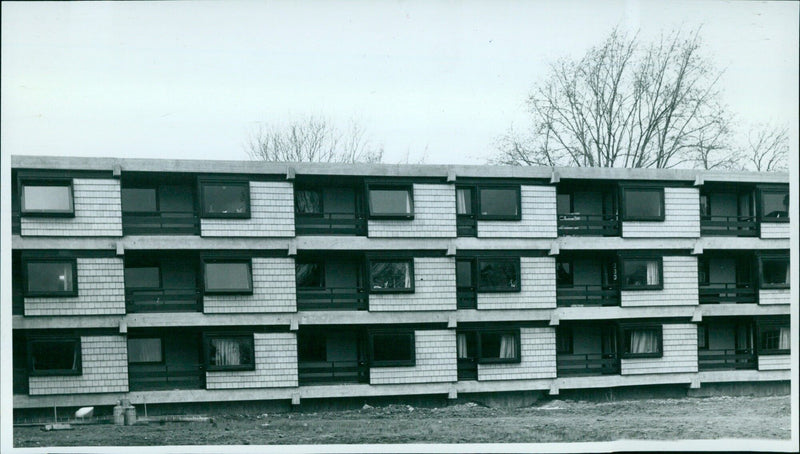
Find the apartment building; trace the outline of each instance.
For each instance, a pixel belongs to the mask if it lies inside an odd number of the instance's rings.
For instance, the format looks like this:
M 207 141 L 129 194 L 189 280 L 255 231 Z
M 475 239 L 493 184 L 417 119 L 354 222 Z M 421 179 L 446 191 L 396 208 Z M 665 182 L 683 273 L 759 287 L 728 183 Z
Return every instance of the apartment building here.
M 525 168 L 473 166 L 292 164 L 254 162 L 63 158 L 16 156 L 12 158 L 13 333 L 14 407 L 18 409 L 60 406 L 111 405 L 124 396 L 136 404 L 281 400 L 298 404 L 304 399 L 376 396 L 431 395 L 536 391 L 558 394 L 560 390 L 664 384 L 698 388 L 711 383 L 778 382 L 790 380 L 789 176 L 782 173 L 728 173 L 688 170 Z

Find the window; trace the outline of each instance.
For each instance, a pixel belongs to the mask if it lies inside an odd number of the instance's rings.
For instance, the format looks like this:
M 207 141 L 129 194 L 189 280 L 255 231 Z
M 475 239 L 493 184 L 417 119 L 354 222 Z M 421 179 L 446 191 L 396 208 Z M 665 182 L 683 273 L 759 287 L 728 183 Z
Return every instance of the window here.
M 556 331 L 556 354 L 573 354 L 573 340 L 572 331 L 569 327 L 559 326 Z
M 473 287 L 473 260 L 464 260 L 460 259 L 456 261 L 456 277 L 457 287 L 462 288 L 469 288 Z
M 389 218 L 412 219 L 414 214 L 413 205 L 413 190 L 411 185 L 405 185 L 401 186 L 372 186 L 368 188 L 369 210 L 370 217 L 375 218 Z
M 369 261 L 370 283 L 372 293 L 414 292 L 413 259 L 402 259 L 382 260 L 378 259 Z
M 318 262 L 296 262 L 296 284 L 297 288 L 320 288 L 324 287 L 324 268 L 322 263 Z
M 205 293 L 210 294 L 252 294 L 253 290 L 252 282 L 251 263 L 249 259 L 223 259 L 215 260 L 207 259 L 203 261 L 204 284 Z
M 24 283 L 25 297 L 63 297 L 78 296 L 77 259 L 38 259 L 23 259 Z
M 241 370 L 255 370 L 254 345 L 253 334 L 210 334 L 205 337 L 204 347 L 205 347 L 207 370 L 212 371 Z
M 479 211 L 479 219 L 486 220 L 517 220 L 521 219 L 520 195 L 520 187 L 478 187 Z
M 698 349 L 703 350 L 709 350 L 709 333 L 708 328 L 706 324 L 697 324 L 697 337 Z
M 556 264 L 557 280 L 557 286 L 564 287 L 572 287 L 574 280 L 573 275 L 573 271 L 572 262 L 568 261 L 557 260 Z
M 621 262 L 622 268 L 622 290 L 656 290 L 663 289 L 662 276 L 662 258 L 623 258 Z
M 622 358 L 653 358 L 662 356 L 662 327 L 659 325 L 645 325 L 647 326 L 624 327 L 622 329 L 623 349 Z
M 322 333 L 316 332 L 306 332 L 298 336 L 298 359 L 301 361 L 310 361 L 327 362 L 327 339 Z
M 698 257 L 698 283 L 702 286 L 706 286 L 710 284 L 710 260 L 705 257 Z
M 249 183 L 245 181 L 239 182 L 218 182 L 200 181 L 200 192 L 202 212 L 202 217 L 207 218 L 250 218 L 250 196 Z
M 398 366 L 415 366 L 415 338 L 413 330 L 406 332 L 370 332 L 369 337 L 370 366 L 375 367 Z
M 457 352 L 458 358 L 475 358 L 480 363 L 488 364 L 493 363 L 520 363 L 520 334 L 518 329 L 476 329 L 474 330 L 458 330 L 457 335 Z
M 124 271 L 125 289 L 156 289 L 161 288 L 161 283 L 160 268 L 157 266 L 138 266 L 134 267 L 126 267 Z
M 760 260 L 761 274 L 761 288 L 789 288 L 790 276 L 790 262 L 788 256 L 761 256 Z
M 789 193 L 788 189 L 776 188 L 770 188 L 766 189 L 761 189 L 760 193 L 761 197 L 761 205 L 762 221 L 769 222 L 788 222 L 789 210 Z
M 127 341 L 128 353 L 128 362 L 131 364 L 154 364 L 163 362 L 163 347 L 161 338 L 131 338 L 129 337 Z
M 321 192 L 317 190 L 303 189 L 299 189 L 294 192 L 295 204 L 295 213 L 306 215 L 318 215 L 323 213 L 323 205 Z
M 469 187 L 460 187 L 456 189 L 456 209 L 457 215 L 463 215 L 468 216 L 474 214 L 473 205 L 473 188 Z
M 664 210 L 664 188 L 653 188 L 627 187 L 622 189 L 623 215 L 623 221 L 664 221 L 665 217 Z
M 780 321 L 761 322 L 758 330 L 759 334 L 758 353 L 767 355 L 774 354 L 790 354 L 790 327 L 788 321 L 784 322 Z
M 520 274 L 520 263 L 519 258 L 478 258 L 478 292 L 519 292 L 521 287 L 519 278 Z
M 73 193 L 72 179 L 66 180 L 49 180 L 45 181 L 37 180 L 23 180 L 21 184 L 21 214 L 29 216 L 61 216 L 70 217 L 74 216 Z
M 30 339 L 27 346 L 30 375 L 81 375 L 81 344 L 79 338 L 53 338 L 51 339 Z
M 155 188 L 122 188 L 121 193 L 121 198 L 122 210 L 127 213 L 134 212 L 146 212 L 150 213 L 158 211 L 157 198 L 157 192 Z
M 567 215 L 573 212 L 572 205 L 572 193 L 557 193 L 557 215 Z

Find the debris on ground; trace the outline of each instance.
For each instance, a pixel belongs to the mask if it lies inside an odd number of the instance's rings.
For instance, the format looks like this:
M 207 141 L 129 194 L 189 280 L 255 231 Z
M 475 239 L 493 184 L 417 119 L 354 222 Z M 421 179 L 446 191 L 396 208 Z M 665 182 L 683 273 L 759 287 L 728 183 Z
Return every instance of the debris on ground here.
M 74 430 L 74 428 L 69 424 L 60 423 L 56 423 L 54 424 L 48 424 L 44 426 L 43 426 L 41 430 L 46 431 L 72 430 Z

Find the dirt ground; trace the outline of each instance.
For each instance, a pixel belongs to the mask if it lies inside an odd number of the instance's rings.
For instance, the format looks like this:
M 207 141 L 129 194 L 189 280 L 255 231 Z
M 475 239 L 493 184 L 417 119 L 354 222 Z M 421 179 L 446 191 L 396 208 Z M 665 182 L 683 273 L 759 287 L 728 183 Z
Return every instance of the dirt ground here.
M 151 422 L 145 425 L 119 426 L 108 424 L 73 426 L 74 430 L 45 432 L 39 427 L 14 427 L 14 442 L 17 447 L 63 446 L 198 445 L 327 444 L 356 443 L 506 443 L 605 441 L 621 439 L 656 440 L 732 438 L 786 440 L 790 438 L 790 396 L 772 397 L 724 397 L 634 400 L 609 402 L 549 400 L 524 408 L 490 408 L 471 403 L 461 404 L 440 408 L 418 408 L 402 405 L 322 412 L 297 412 L 255 415 L 238 414 L 218 415 L 205 422 Z

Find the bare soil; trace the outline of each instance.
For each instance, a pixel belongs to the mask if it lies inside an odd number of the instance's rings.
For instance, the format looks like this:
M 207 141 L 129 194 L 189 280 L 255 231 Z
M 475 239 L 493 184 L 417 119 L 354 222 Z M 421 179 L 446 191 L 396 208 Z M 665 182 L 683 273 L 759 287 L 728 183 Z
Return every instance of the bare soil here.
M 635 400 L 604 402 L 548 400 L 526 408 L 488 408 L 472 403 L 453 405 L 441 408 L 418 408 L 402 405 L 322 412 L 297 412 L 255 415 L 241 414 L 218 415 L 205 422 L 151 422 L 145 425 L 119 426 L 108 424 L 74 426 L 74 430 L 45 432 L 39 427 L 14 427 L 14 444 L 18 447 L 70 446 L 214 445 L 323 444 L 362 443 L 521 443 L 606 441 L 622 439 L 635 440 L 660 440 L 728 438 L 790 440 L 790 396 L 767 397 L 725 397 Z

